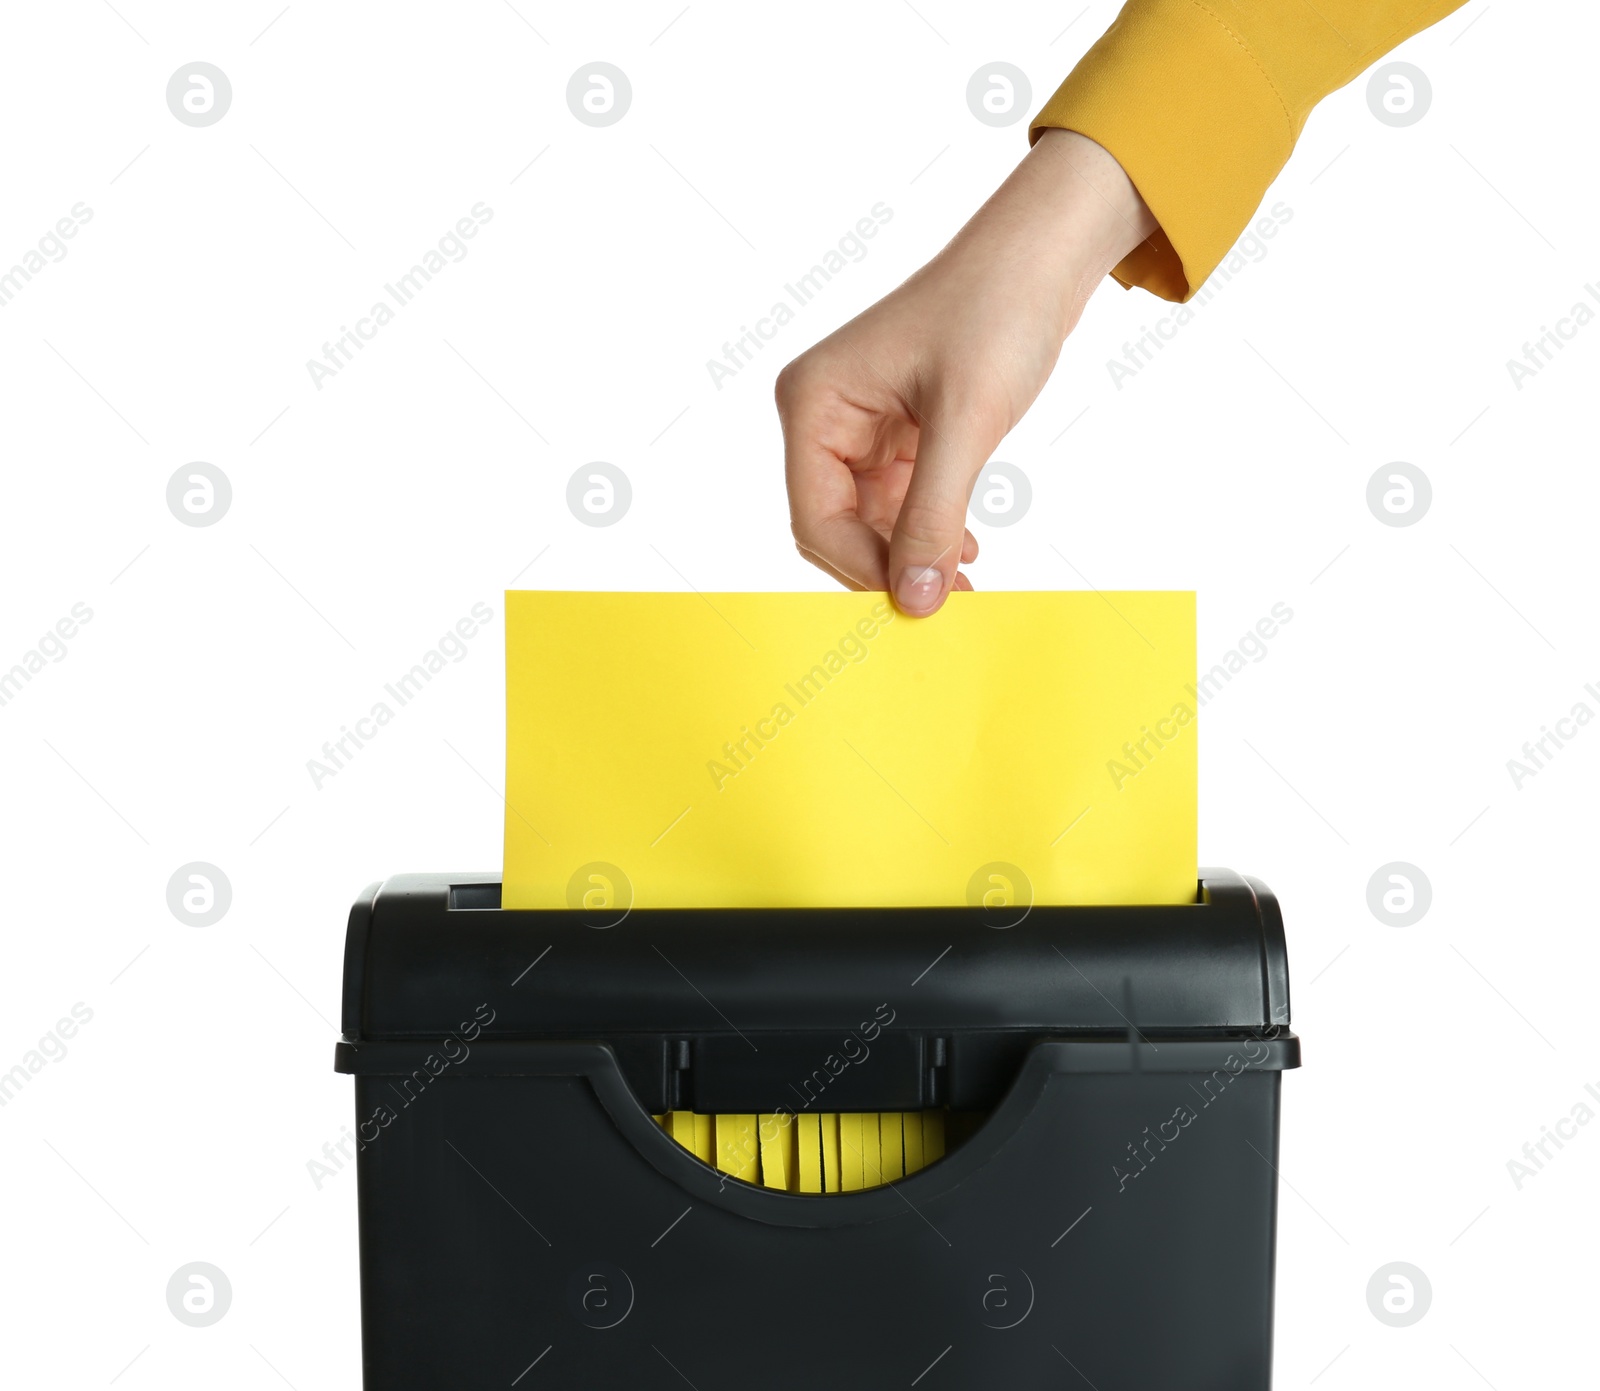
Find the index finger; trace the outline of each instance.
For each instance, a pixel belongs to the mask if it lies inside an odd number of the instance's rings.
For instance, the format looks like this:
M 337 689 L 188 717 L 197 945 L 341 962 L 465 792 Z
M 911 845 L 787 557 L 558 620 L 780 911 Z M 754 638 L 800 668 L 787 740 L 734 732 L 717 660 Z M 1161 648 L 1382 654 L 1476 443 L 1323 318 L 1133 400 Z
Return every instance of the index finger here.
M 806 559 L 845 584 L 867 590 L 887 589 L 888 543 L 882 535 L 860 517 L 856 476 L 847 462 L 819 440 L 814 412 L 803 407 L 794 419 L 784 419 L 786 484 L 794 539 Z

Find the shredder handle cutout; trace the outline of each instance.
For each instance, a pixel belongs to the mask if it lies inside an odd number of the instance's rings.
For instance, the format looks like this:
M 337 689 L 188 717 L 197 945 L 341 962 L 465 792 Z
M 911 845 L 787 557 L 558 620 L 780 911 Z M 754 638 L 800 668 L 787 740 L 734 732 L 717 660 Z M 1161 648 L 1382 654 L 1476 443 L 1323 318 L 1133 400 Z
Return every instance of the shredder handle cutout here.
M 1046 1038 L 1030 1048 L 1008 1092 L 975 1133 L 954 1152 L 897 1183 L 853 1193 L 792 1194 L 742 1183 L 700 1161 L 668 1134 L 634 1095 L 610 1046 L 599 1042 L 479 1041 L 468 1057 L 452 1067 L 452 1076 L 584 1077 L 617 1129 L 645 1160 L 694 1198 L 768 1225 L 823 1229 L 866 1224 L 912 1213 L 918 1204 L 940 1198 L 978 1172 L 1028 1124 L 1051 1078 L 1058 1075 L 1213 1073 L 1237 1057 L 1243 1039 L 1161 1039 L 1159 1043 Z M 358 1075 L 408 1075 L 416 1066 L 422 1041 L 341 1042 L 336 1046 L 335 1071 Z M 1248 1067 L 1255 1072 L 1275 1072 L 1300 1067 L 1299 1037 L 1284 1029 L 1256 1042 L 1266 1055 Z

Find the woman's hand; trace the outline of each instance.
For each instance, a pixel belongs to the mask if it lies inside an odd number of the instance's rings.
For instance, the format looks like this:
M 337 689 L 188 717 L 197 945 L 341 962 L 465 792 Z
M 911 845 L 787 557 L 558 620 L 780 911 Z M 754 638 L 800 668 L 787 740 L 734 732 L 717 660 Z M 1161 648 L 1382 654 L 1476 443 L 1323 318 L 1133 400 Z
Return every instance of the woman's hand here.
M 1089 296 L 1113 266 L 1156 229 L 1156 222 L 1119 164 L 1105 149 L 1075 132 L 1047 129 L 1017 169 L 940 254 L 892 293 L 790 363 L 778 377 L 776 395 L 785 440 L 787 481 L 794 536 L 803 556 L 849 587 L 891 591 L 902 612 L 919 617 L 937 611 L 950 591 L 972 587 L 957 565 L 972 563 L 979 549 L 964 520 L 974 482 L 993 451 L 1036 399 Z

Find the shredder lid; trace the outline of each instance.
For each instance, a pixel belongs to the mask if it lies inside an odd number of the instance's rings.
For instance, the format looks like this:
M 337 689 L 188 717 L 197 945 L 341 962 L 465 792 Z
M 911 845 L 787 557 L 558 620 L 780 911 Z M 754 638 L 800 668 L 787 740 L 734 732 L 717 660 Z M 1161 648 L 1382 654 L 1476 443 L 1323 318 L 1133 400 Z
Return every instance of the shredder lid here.
M 1038 1035 L 1258 1031 L 1289 1023 L 1288 975 L 1281 913 L 1270 889 L 1227 869 L 1203 869 L 1195 902 L 1176 906 L 1035 906 L 1013 926 L 993 928 L 980 908 L 634 910 L 613 926 L 597 927 L 580 911 L 502 911 L 499 874 L 406 874 L 374 884 L 355 903 L 348 921 L 342 1031 L 352 1041 L 405 1040 L 460 1031 L 487 1004 L 493 1020 L 482 1032 L 487 1039 L 609 1039 L 617 1035 L 787 1032 L 858 1028 L 882 1003 L 893 1010 L 893 1027 L 929 1034 L 1016 1030 Z

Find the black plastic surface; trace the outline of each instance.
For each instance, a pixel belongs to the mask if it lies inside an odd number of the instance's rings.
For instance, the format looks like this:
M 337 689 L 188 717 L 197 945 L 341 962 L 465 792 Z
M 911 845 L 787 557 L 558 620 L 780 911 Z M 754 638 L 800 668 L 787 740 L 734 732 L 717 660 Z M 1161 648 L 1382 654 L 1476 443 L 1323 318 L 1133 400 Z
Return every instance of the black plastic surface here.
M 495 876 L 410 875 L 393 877 L 357 902 L 351 917 L 346 980 L 346 1037 L 365 1041 L 423 1038 L 459 1032 L 480 1005 L 492 1012 L 484 1039 L 604 1039 L 642 1104 L 653 1110 L 750 1111 L 802 1107 L 829 1090 L 828 1109 L 989 1108 L 1004 1094 L 1032 1041 L 1047 1035 L 1187 1036 L 1264 1030 L 1288 1022 L 1287 969 L 1281 920 L 1271 892 L 1228 871 L 1207 870 L 1194 903 L 1175 907 L 1035 907 L 1015 926 L 996 930 L 977 909 L 635 911 L 614 926 L 597 929 L 580 913 L 498 911 Z
M 508 913 L 492 907 L 494 876 L 407 876 L 385 881 L 353 908 L 346 957 L 345 1031 L 335 1065 L 356 1078 L 366 1391 L 497 1385 L 542 1388 L 766 1387 L 855 1391 L 916 1384 L 923 1391 L 1181 1386 L 1188 1391 L 1264 1391 L 1270 1382 L 1279 1074 L 1299 1065 L 1299 1041 L 1288 1030 L 1288 979 L 1281 915 L 1264 885 L 1206 870 L 1196 904 L 1167 908 L 1036 908 L 1017 926 L 997 931 L 966 910 L 805 913 L 636 913 L 603 930 L 570 913 Z M 806 1195 L 767 1191 L 722 1176 L 675 1143 L 650 1116 L 667 1104 L 705 1110 L 905 1110 L 952 1103 L 990 1111 L 977 1133 L 946 1157 L 898 1183 L 859 1193 Z

